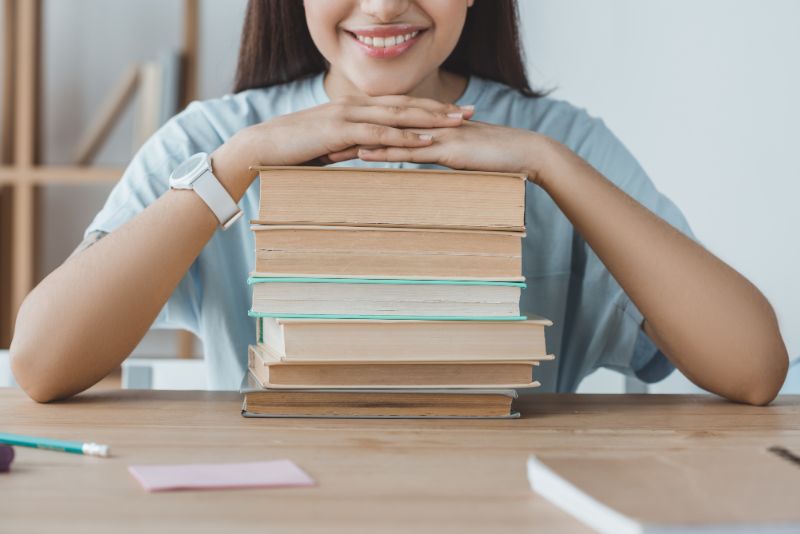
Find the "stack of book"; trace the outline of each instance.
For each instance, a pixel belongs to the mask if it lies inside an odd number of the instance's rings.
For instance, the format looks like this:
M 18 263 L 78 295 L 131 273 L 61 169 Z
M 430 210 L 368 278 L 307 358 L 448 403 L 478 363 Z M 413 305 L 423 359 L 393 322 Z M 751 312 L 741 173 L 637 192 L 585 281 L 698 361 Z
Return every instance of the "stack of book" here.
M 517 389 L 537 387 L 531 372 L 542 360 L 553 359 L 546 351 L 544 330 L 549 320 L 520 316 L 519 297 L 524 285 L 521 270 L 521 239 L 524 235 L 525 176 L 515 174 L 451 171 L 295 167 L 260 167 L 260 218 L 253 222 L 256 250 L 255 269 L 249 280 L 254 295 L 250 315 L 257 320 L 257 342 L 249 348 L 249 373 L 244 386 L 246 416 L 409 417 L 514 417 L 511 405 Z

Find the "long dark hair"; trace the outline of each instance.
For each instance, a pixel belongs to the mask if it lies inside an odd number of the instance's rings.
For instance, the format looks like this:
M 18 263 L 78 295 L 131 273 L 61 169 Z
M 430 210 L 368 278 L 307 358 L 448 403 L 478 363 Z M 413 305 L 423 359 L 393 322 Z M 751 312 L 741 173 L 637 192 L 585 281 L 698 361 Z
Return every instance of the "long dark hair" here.
M 249 0 L 246 11 L 234 87 L 235 92 L 281 84 L 324 71 L 328 64 L 313 42 L 306 23 L 303 3 L 299 0 Z M 539 96 L 543 94 L 532 89 L 526 76 L 518 28 L 518 16 L 516 0 L 476 0 L 468 12 L 463 30 L 456 47 L 442 65 L 445 70 L 465 76 L 474 75 L 500 82 L 528 96 Z

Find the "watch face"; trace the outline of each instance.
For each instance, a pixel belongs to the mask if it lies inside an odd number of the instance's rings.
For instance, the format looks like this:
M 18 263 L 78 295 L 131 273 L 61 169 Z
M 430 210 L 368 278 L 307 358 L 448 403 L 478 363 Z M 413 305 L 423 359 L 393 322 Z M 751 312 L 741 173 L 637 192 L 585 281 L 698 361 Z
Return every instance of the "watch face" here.
M 206 153 L 196 153 L 173 170 L 170 180 L 172 187 L 180 188 L 181 186 L 188 187 L 198 177 L 198 171 L 205 167 L 208 157 Z

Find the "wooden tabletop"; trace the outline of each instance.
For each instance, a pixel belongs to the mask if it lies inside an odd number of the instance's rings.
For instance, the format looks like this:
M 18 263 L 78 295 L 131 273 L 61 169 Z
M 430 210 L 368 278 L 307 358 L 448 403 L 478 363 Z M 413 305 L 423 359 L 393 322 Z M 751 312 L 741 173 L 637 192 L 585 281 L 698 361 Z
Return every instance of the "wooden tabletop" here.
M 471 532 L 588 532 L 583 526 L 530 491 L 524 463 L 531 452 L 612 450 L 623 451 L 699 448 L 749 449 L 778 445 L 800 449 L 800 396 L 783 397 L 767 408 L 738 405 L 707 396 L 615 395 L 539 395 L 519 403 L 522 419 L 482 421 L 425 421 L 246 419 L 240 416 L 240 395 L 226 392 L 167 392 L 126 390 L 89 392 L 67 402 L 44 405 L 33 403 L 17 390 L 0 390 L 0 431 L 110 444 L 113 457 L 106 459 L 17 447 L 12 473 L 0 474 L 0 532 L 141 532 L 154 529 L 172 532 L 348 532 L 402 531 Z M 317 481 L 317 487 L 303 488 L 146 493 L 126 471 L 129 464 L 258 461 L 291 458 Z

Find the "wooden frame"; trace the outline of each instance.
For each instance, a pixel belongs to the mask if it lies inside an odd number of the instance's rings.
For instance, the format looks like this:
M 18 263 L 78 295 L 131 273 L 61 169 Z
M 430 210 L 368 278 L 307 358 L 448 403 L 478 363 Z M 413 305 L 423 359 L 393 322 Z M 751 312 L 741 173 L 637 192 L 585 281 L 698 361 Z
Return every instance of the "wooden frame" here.
M 38 164 L 40 127 L 38 113 L 41 90 L 40 70 L 42 64 L 40 50 L 42 33 L 41 22 L 42 0 L 1 0 L 4 15 L 3 34 L 4 53 L 3 70 L 3 99 L 0 114 L 3 144 L 0 148 L 0 185 L 3 189 L 0 204 L 3 208 L 0 217 L 0 246 L 5 245 L 0 252 L 0 348 L 9 346 L 16 312 L 35 282 L 36 230 L 36 190 L 38 186 L 55 183 L 63 184 L 112 183 L 122 175 L 123 170 L 118 168 L 67 166 L 42 166 Z M 183 52 L 185 79 L 181 101 L 184 105 L 197 96 L 199 0 L 182 0 Z M 182 337 L 179 343 L 184 353 L 192 349 Z M 6 266 L 5 258 L 11 258 Z M 3 239 L 4 232 L 9 238 Z

